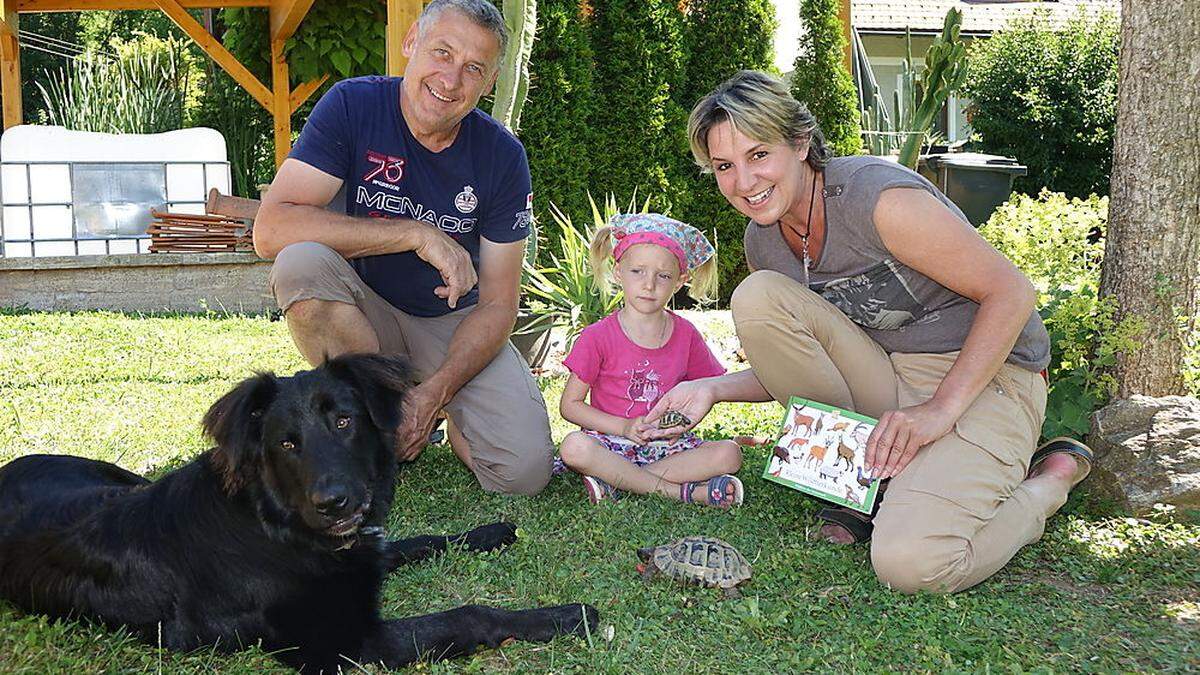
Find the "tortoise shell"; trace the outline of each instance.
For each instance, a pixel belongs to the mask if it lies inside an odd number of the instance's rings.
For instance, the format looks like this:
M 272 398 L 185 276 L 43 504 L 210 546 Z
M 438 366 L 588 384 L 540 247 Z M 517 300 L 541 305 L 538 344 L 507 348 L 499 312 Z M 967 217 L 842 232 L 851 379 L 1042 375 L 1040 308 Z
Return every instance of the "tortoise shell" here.
M 648 571 L 654 571 L 686 584 L 696 584 L 731 589 L 750 578 L 752 569 L 745 557 L 731 545 L 717 538 L 700 536 L 692 536 L 683 538 L 673 543 L 639 551 L 640 555 L 647 565 Z
M 662 414 L 657 425 L 659 429 L 667 429 L 678 426 L 686 426 L 691 424 L 691 420 L 681 412 L 670 410 Z

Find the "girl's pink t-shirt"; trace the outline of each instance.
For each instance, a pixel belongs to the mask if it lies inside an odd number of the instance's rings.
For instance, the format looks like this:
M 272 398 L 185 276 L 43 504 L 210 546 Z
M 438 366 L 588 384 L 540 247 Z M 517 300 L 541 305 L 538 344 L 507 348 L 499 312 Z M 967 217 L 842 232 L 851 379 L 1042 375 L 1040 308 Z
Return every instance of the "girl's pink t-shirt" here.
M 589 404 L 600 411 L 627 419 L 645 415 L 660 397 L 680 382 L 724 374 L 725 370 L 712 353 L 699 332 L 690 322 L 670 311 L 673 322 L 672 333 L 665 345 L 657 349 L 646 349 L 626 337 L 615 312 L 583 330 L 563 363 L 573 373 L 590 386 Z

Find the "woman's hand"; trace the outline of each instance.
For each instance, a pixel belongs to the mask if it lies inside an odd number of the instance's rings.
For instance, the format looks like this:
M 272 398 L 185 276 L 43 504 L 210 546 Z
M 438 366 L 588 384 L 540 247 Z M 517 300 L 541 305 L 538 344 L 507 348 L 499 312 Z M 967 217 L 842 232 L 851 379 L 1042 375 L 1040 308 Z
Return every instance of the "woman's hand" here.
M 885 412 L 868 439 L 865 460 L 866 467 L 872 477 L 878 479 L 886 479 L 898 475 L 911 461 L 921 448 L 939 439 L 951 430 L 958 416 L 933 399 L 919 405 Z
M 644 418 L 650 427 L 645 432 L 645 437 L 650 440 L 667 439 L 676 437 L 693 428 L 708 414 L 715 402 L 715 394 L 705 380 L 694 380 L 680 383 L 662 396 Z M 687 417 L 690 423 L 665 429 L 657 429 L 657 422 L 667 411 L 676 411 Z

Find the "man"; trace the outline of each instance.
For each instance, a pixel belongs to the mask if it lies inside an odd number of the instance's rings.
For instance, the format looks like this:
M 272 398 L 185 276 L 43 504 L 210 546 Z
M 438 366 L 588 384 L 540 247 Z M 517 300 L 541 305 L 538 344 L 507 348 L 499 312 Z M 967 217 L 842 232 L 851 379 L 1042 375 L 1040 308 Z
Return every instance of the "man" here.
M 493 86 L 508 36 L 501 15 L 487 0 L 433 0 L 407 34 L 402 48 L 409 61 L 403 78 L 366 77 L 339 82 L 320 100 L 262 202 L 254 231 L 255 247 L 260 256 L 275 259 L 270 283 L 299 351 L 313 365 L 345 352 L 404 353 L 410 358 L 419 382 L 405 400 L 405 419 L 397 433 L 397 457 L 413 461 L 426 443 L 438 412 L 444 409 L 452 421 L 451 438 L 455 452 L 488 491 L 534 495 L 548 483 L 553 450 L 545 404 L 526 364 L 508 341 L 516 317 L 522 261 L 531 212 L 530 175 L 524 149 L 516 138 L 474 106 Z M 344 189 L 346 216 L 324 209 Z

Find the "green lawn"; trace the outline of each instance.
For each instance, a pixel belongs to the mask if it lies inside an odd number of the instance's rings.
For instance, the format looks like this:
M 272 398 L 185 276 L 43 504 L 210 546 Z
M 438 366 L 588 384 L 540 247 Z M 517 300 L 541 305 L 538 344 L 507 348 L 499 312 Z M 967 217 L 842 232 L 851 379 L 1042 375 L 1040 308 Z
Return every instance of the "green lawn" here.
M 589 507 L 576 476 L 556 477 L 542 496 L 530 499 L 485 495 L 445 447 L 435 447 L 402 472 L 390 528 L 393 533 L 454 532 L 503 517 L 520 525 L 520 540 L 503 554 L 469 555 L 456 551 L 434 561 L 401 569 L 389 579 L 383 604 L 388 615 L 411 615 L 478 601 L 512 608 L 579 601 L 595 604 L 613 638 L 560 639 L 548 645 L 516 644 L 455 661 L 418 667 L 430 671 L 680 672 L 877 671 L 1184 671 L 1200 669 L 1200 525 L 1167 512 L 1143 521 L 1105 514 L 1104 507 L 1074 496 L 1040 543 L 1028 548 L 991 580 L 958 596 L 903 596 L 882 589 L 872 577 L 866 547 L 844 548 L 805 542 L 816 506 L 796 493 L 760 480 L 765 452 L 750 450 L 741 476 L 747 485 L 747 504 L 730 513 L 636 497 L 598 508 Z M 71 453 L 115 462 L 138 473 L 161 474 L 207 448 L 197 428 L 201 415 L 220 394 L 257 369 L 289 373 L 302 366 L 283 324 L 259 318 L 129 317 L 118 314 L 0 314 L 0 463 L 36 452 Z M 0 603 L 0 672 L 260 672 L 279 668 L 267 654 L 252 650 L 231 656 L 205 652 L 184 655 L 165 652 L 85 623 L 51 622 Z M 715 590 L 643 583 L 635 573 L 635 548 L 698 532 L 720 537 L 740 548 L 755 568 L 742 599 L 723 601 Z M 700 430 L 709 437 L 770 431 L 778 414 L 773 404 L 719 406 Z M 563 383 L 560 377 L 542 382 L 552 409 Z M 555 419 L 556 438 L 569 431 L 566 422 Z

